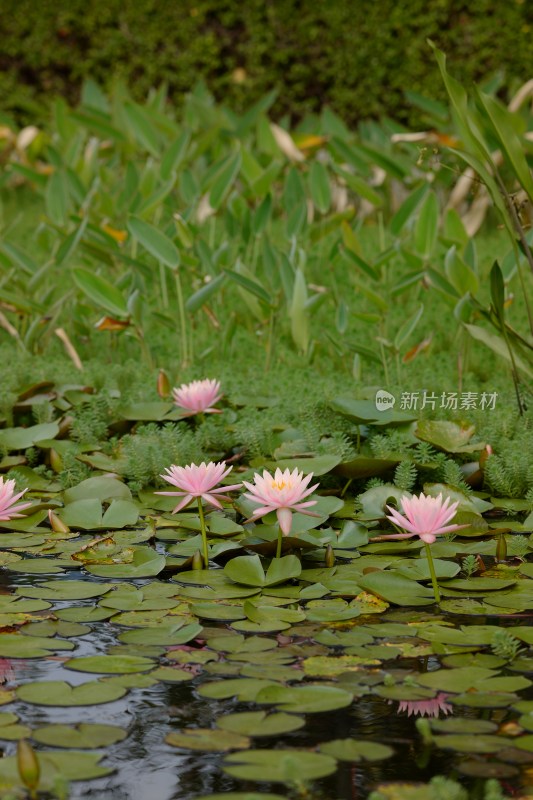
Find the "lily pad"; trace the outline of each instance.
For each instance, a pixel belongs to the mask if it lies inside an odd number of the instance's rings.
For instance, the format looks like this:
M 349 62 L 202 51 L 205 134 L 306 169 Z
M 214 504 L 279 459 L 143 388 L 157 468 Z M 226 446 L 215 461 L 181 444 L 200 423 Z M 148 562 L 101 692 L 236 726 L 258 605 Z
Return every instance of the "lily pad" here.
M 124 696 L 126 689 L 122 687 L 99 681 L 91 681 L 74 687 L 65 681 L 41 681 L 24 684 L 16 690 L 16 694 L 19 699 L 37 705 L 67 707 L 96 705 L 114 701 Z
M 131 578 L 129 579 L 150 577 L 158 575 L 165 567 L 165 557 L 149 547 L 137 546 L 133 546 L 133 557 L 130 563 L 120 564 L 106 564 L 86 566 L 85 569 L 90 573 L 99 577 L 114 579 L 117 578 Z
M 320 752 L 331 756 L 341 761 L 357 762 L 362 761 L 367 761 L 371 762 L 378 761 L 391 757 L 394 751 L 388 746 L 377 742 L 365 741 L 347 738 L 334 740 L 319 745 Z
M 101 656 L 89 656 L 70 659 L 64 663 L 65 668 L 86 672 L 108 674 L 126 674 L 150 671 L 154 666 L 154 661 L 145 657 L 127 656 L 99 655 Z
M 265 574 L 261 560 L 257 554 L 252 556 L 242 556 L 234 558 L 225 566 L 224 573 L 234 582 L 256 587 L 273 586 L 299 576 L 301 572 L 301 565 L 299 559 L 295 556 L 290 555 L 279 558 L 272 559 L 266 574 Z
M 250 745 L 250 739 L 246 737 L 233 732 L 214 729 L 191 728 L 180 732 L 171 732 L 165 738 L 166 743 L 176 747 L 188 750 L 197 750 L 213 752 L 224 752 L 236 749 L 247 749 Z
M 117 726 L 87 723 L 81 723 L 74 726 L 62 724 L 53 724 L 44 726 L 33 731 L 31 738 L 42 744 L 57 747 L 83 749 L 106 747 L 121 741 L 127 737 L 127 731 Z
M 275 686 L 268 686 L 261 689 L 255 697 L 255 702 L 261 704 L 272 704 L 282 711 L 301 713 L 316 713 L 335 710 L 346 707 L 351 704 L 353 697 L 351 693 L 336 687 L 319 684 L 293 687 Z
M 250 750 L 228 756 L 223 763 L 223 770 L 231 776 L 244 780 L 289 783 L 314 780 L 332 774 L 336 769 L 336 760 L 328 755 L 302 750 L 278 749 L 276 750 Z
M 298 730 L 305 725 L 305 720 L 294 715 L 281 712 L 268 714 L 263 711 L 229 714 L 217 718 L 216 725 L 223 730 L 251 737 L 260 737 L 277 736 L 281 734 Z

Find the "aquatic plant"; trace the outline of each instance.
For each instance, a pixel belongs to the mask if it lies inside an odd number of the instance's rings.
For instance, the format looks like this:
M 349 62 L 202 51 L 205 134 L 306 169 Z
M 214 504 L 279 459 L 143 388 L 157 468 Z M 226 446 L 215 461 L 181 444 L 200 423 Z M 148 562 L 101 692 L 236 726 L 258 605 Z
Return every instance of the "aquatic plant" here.
M 240 488 L 241 484 L 238 484 L 216 488 L 221 482 L 232 471 L 232 466 L 226 467 L 226 462 L 203 462 L 199 465 L 193 464 L 183 467 L 173 465 L 167 469 L 167 473 L 160 476 L 169 483 L 177 487 L 180 491 L 159 491 L 155 494 L 180 497 L 182 498 L 172 513 L 177 513 L 196 499 L 200 518 L 203 547 L 204 566 L 208 568 L 209 562 L 206 527 L 202 504 L 202 500 L 222 510 L 221 499 L 229 501 L 228 496 L 222 493 Z
M 223 395 L 220 391 L 220 382 L 216 380 L 204 379 L 206 380 L 196 380 L 172 390 L 173 397 L 175 404 L 186 412 L 182 416 L 192 416 L 202 413 L 222 413 L 219 409 L 213 408 L 214 404 L 220 400 Z
M 33 505 L 31 501 L 30 502 L 16 503 L 25 493 L 27 489 L 15 494 L 15 479 L 9 479 L 5 480 L 0 476 L 0 521 L 8 521 L 15 518 L 24 516 L 19 512 Z

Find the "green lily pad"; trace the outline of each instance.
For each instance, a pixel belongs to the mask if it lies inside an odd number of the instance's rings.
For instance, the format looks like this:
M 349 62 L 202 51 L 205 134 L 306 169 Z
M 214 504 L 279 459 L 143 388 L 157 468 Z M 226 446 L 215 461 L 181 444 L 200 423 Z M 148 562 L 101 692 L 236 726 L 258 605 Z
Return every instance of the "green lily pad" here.
M 164 666 L 166 667 L 161 667 L 151 672 L 149 676 L 157 681 L 168 683 L 180 683 L 192 680 L 195 676 L 195 674 L 188 670 L 178 667 Z
M 25 428 L 20 427 L 0 429 L 0 447 L 5 450 L 9 451 L 18 450 L 25 450 L 31 447 L 40 441 L 47 439 L 54 439 L 59 432 L 59 426 L 57 422 L 49 422 Z
M 16 594 L 26 597 L 43 599 L 52 601 L 89 599 L 101 596 L 110 590 L 112 586 L 106 585 L 98 584 L 80 580 L 53 580 L 41 584 L 38 586 L 19 586 L 16 590 Z
M 88 753 L 73 751 L 65 753 L 53 751 L 41 751 L 36 754 L 40 768 L 39 790 L 51 790 L 57 777 L 61 776 L 63 780 L 72 781 L 84 781 L 109 775 L 113 770 L 109 768 L 100 766 L 99 762 L 104 755 L 100 753 Z M 3 787 L 15 787 L 23 785 L 18 771 L 16 755 L 2 758 L 0 764 L 0 782 Z
M 67 641 L 37 636 L 27 636 L 21 633 L 3 633 L 0 637 L 0 657 L 5 658 L 40 658 L 49 656 L 51 652 L 62 650 L 70 650 L 74 649 L 74 644 Z
M 110 609 L 87 606 L 71 606 L 71 607 L 55 610 L 54 613 L 58 619 L 70 622 L 83 623 L 91 623 L 106 620 L 112 617 L 116 612 Z
M 289 783 L 314 780 L 332 774 L 336 769 L 336 763 L 335 759 L 324 754 L 293 749 L 279 749 L 275 750 L 251 750 L 233 754 L 225 758 L 223 765 L 223 771 L 234 777 L 244 780 Z
M 99 476 L 86 479 L 63 493 L 63 498 L 65 506 L 81 500 L 96 499 L 102 502 L 110 502 L 114 499 L 131 500 L 132 496 L 130 489 L 122 481 L 112 478 Z
M 388 570 L 381 570 L 363 575 L 358 578 L 358 582 L 363 589 L 374 594 L 381 599 L 402 606 L 412 606 L 431 605 L 434 601 L 433 591 L 398 573 Z
M 282 711 L 301 713 L 316 713 L 335 710 L 346 707 L 351 704 L 353 697 L 351 693 L 336 687 L 324 685 L 312 685 L 289 687 L 275 685 L 262 688 L 255 697 L 255 702 L 261 704 L 269 704 L 274 705 Z
M 470 440 L 475 430 L 474 426 L 463 427 L 451 421 L 445 420 L 439 420 L 423 419 L 418 421 L 415 434 L 420 439 L 445 452 L 452 453 L 468 453 L 480 451 L 484 449 L 485 443 L 470 443 Z
M 236 749 L 247 749 L 250 745 L 250 739 L 237 733 L 212 729 L 191 728 L 180 732 L 171 732 L 165 738 L 166 743 L 173 746 L 189 750 L 197 750 L 213 752 L 224 752 Z
M 456 750 L 462 753 L 492 753 L 509 746 L 511 741 L 507 738 L 488 734 L 480 734 L 472 735 L 467 733 L 461 734 L 437 735 L 432 738 L 435 745 L 441 748 Z
M 197 616 L 205 619 L 227 621 L 237 620 L 247 618 L 241 606 L 224 604 L 212 602 L 214 603 L 203 603 L 191 604 L 191 611 Z
M 463 693 L 447 699 L 452 705 L 474 708 L 505 708 L 512 704 L 518 700 L 518 695 L 510 693 L 485 691 L 481 692 L 474 692 Z
M 90 656 L 74 658 L 65 662 L 64 667 L 68 669 L 85 672 L 108 674 L 126 674 L 150 671 L 154 666 L 154 661 L 145 657 L 127 656 L 99 655 L 101 656 Z
M 121 741 L 127 737 L 127 731 L 117 726 L 87 723 L 80 723 L 74 726 L 62 724 L 53 724 L 44 726 L 33 731 L 30 737 L 39 743 L 55 747 L 83 749 L 106 747 Z
M 120 564 L 114 564 L 88 565 L 84 568 L 90 573 L 99 577 L 112 579 L 119 578 L 131 578 L 129 579 L 150 577 L 158 575 L 165 567 L 165 557 L 149 547 L 137 546 L 132 547 L 133 557 L 130 563 Z
M 96 705 L 114 701 L 124 696 L 127 689 L 99 681 L 91 681 L 77 686 L 73 686 L 63 681 L 41 681 L 24 684 L 16 689 L 16 694 L 19 699 L 37 705 L 67 707 Z
M 218 717 L 216 721 L 217 726 L 223 730 L 251 737 L 260 737 L 277 736 L 281 734 L 298 730 L 305 725 L 305 720 L 294 715 L 281 712 L 269 714 L 264 711 L 242 712 Z
M 213 681 L 205 683 L 199 687 L 198 692 L 201 696 L 213 699 L 227 699 L 232 697 L 236 697 L 243 702 L 251 702 L 255 701 L 257 694 L 261 691 L 271 687 L 277 687 L 280 685 L 273 681 L 250 678 L 239 678 L 235 679 L 229 679 L 222 681 Z
M 295 556 L 290 555 L 279 558 L 272 559 L 266 574 L 265 574 L 261 560 L 257 554 L 250 556 L 242 556 L 232 559 L 224 568 L 225 575 L 235 582 L 255 587 L 272 586 L 300 576 L 301 566 L 299 559 Z
M 435 718 L 429 720 L 432 730 L 440 733 L 453 734 L 475 735 L 480 734 L 490 734 L 495 732 L 498 728 L 497 724 L 488 720 L 459 717 L 448 717 L 443 719 Z
M 196 623 L 184 625 L 183 622 L 177 622 L 173 624 L 155 626 L 150 628 L 142 628 L 125 632 L 119 636 L 119 641 L 129 644 L 144 644 L 168 646 L 184 644 L 194 639 L 200 635 L 202 631 L 202 626 Z
M 20 724 L 18 716 L 11 712 L 2 712 L 0 715 L 0 740 L 15 741 L 24 738 L 28 738 L 31 733 L 31 729 L 24 725 Z
M 487 592 L 497 591 L 508 588 L 514 585 L 517 581 L 486 577 L 474 577 L 466 579 L 454 579 L 446 581 L 443 585 L 443 589 L 449 589 L 460 590 L 468 593 Z
M 391 757 L 394 751 L 386 745 L 375 742 L 359 740 L 347 738 L 334 740 L 319 745 L 320 752 L 329 755 L 338 760 L 352 762 L 367 761 L 371 762 L 378 761 Z
M 435 670 L 429 673 L 416 675 L 416 682 L 420 685 L 436 690 L 457 693 L 461 693 L 473 689 L 477 690 L 480 682 L 489 678 L 492 678 L 495 674 L 494 670 L 481 667 L 459 667 L 461 668 L 443 669 Z

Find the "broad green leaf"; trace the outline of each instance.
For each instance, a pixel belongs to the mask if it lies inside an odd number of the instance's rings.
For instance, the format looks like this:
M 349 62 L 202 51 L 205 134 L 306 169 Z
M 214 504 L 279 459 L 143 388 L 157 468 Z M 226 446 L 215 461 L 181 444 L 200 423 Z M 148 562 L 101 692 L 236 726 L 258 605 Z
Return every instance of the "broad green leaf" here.
M 72 274 L 75 282 L 79 289 L 84 292 L 89 299 L 98 306 L 120 318 L 128 317 L 128 308 L 121 292 L 115 286 L 105 279 L 85 268 L 79 268 L 72 269 Z
M 309 316 L 306 306 L 308 297 L 306 280 L 303 272 L 299 267 L 295 274 L 292 298 L 289 313 L 291 324 L 291 332 L 293 340 L 298 350 L 305 354 L 308 351 L 310 334 L 309 325 Z
M 159 261 L 172 269 L 176 269 L 179 265 L 181 260 L 179 252 L 174 243 L 160 230 L 144 220 L 138 217 L 133 216 L 128 219 L 127 227 L 134 238 L 153 256 Z
M 329 177 L 326 169 L 323 164 L 316 160 L 312 164 L 309 173 L 309 188 L 313 202 L 317 209 L 323 214 L 327 213 L 331 205 L 331 191 Z
M 218 209 L 229 192 L 238 174 L 241 164 L 241 152 L 239 150 L 226 162 L 216 177 L 214 181 L 210 192 L 209 199 L 210 206 L 214 209 Z
M 422 255 L 425 260 L 429 259 L 433 253 L 437 238 L 439 219 L 439 210 L 437 198 L 432 189 L 427 195 L 421 208 L 415 228 L 414 238 L 416 251 Z
M 529 165 L 525 156 L 525 147 L 516 134 L 512 121 L 512 114 L 496 99 L 483 92 L 478 90 L 478 96 L 486 112 L 501 147 L 513 169 L 518 180 L 533 203 L 533 182 Z

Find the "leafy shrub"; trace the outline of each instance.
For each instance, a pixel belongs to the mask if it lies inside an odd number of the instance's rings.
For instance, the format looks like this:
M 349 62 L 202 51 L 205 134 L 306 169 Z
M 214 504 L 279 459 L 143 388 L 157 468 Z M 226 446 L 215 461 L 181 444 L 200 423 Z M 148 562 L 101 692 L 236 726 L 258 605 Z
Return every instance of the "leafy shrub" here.
M 274 114 L 290 113 L 300 116 L 327 103 L 348 122 L 387 114 L 412 124 L 420 123 L 420 113 L 409 107 L 404 94 L 405 88 L 437 98 L 444 98 L 444 90 L 425 41 L 429 37 L 450 54 L 460 80 L 473 81 L 503 68 L 509 78 L 524 81 L 533 73 L 533 53 L 530 47 L 532 12 L 528 3 L 494 3 L 489 0 L 447 1 L 437 0 L 345 0 L 338 2 L 294 0 L 251 0 L 245 4 L 232 0 L 183 0 L 178 3 L 147 0 L 125 3 L 115 0 L 96 0 L 90 4 L 77 0 L 3 0 L 0 27 L 3 45 L 0 61 L 0 107 L 30 121 L 43 112 L 47 98 L 55 93 L 77 101 L 83 79 L 90 75 L 108 88 L 118 77 L 124 79 L 140 99 L 153 86 L 166 82 L 176 103 L 202 77 L 218 99 L 239 110 L 273 88 L 279 89 Z

